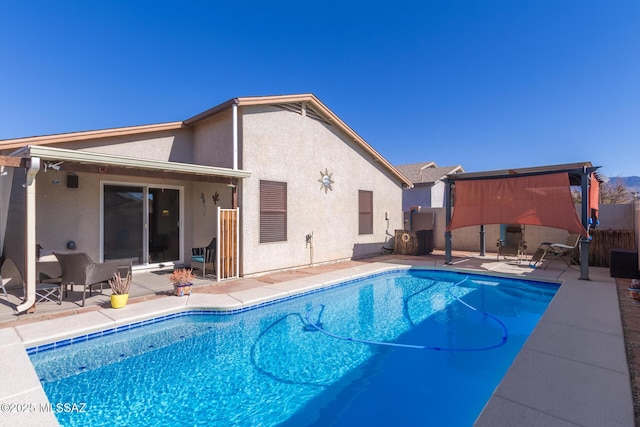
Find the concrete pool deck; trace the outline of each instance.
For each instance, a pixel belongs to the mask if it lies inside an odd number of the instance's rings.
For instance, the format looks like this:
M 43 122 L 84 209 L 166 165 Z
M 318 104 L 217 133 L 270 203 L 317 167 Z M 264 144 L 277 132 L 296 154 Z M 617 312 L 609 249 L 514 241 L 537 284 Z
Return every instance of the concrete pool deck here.
M 0 306 L 0 405 L 4 405 L 0 425 L 57 425 L 54 413 L 46 410 L 49 402 L 24 349 L 185 310 L 204 308 L 237 309 L 381 271 L 409 266 L 452 269 L 560 282 L 562 286 L 476 421 L 476 426 L 501 426 L 524 425 L 567 426 L 571 425 L 594 426 L 634 426 L 633 402 L 616 286 L 607 269 L 590 268 L 590 280 L 579 280 L 579 271 L 557 261 L 552 263 L 544 270 L 532 270 L 525 264 L 497 261 L 495 256 L 455 256 L 453 265 L 443 266 L 443 256 L 409 257 L 389 255 L 368 260 L 308 268 L 256 278 L 216 283 L 202 283 L 190 297 L 163 297 L 168 288 L 166 278 L 150 273 L 134 273 L 134 282 L 149 292 L 137 291 L 138 295 L 123 309 L 100 308 L 106 296 L 94 296 L 84 309 L 62 307 L 52 303 L 38 305 L 38 312 L 31 315 L 9 318 Z

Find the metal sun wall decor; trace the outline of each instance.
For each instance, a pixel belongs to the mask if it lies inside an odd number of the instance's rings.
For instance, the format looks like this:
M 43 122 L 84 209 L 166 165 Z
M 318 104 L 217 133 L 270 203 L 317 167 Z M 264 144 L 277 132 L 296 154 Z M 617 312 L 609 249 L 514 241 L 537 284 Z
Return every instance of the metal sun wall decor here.
M 324 172 L 320 171 L 321 178 L 317 181 L 321 183 L 321 185 L 320 190 L 324 189 L 325 193 L 326 194 L 329 190 L 333 191 L 332 186 L 332 185 L 335 181 L 332 180 L 332 175 L 334 174 L 328 172 L 327 168 L 326 167 Z

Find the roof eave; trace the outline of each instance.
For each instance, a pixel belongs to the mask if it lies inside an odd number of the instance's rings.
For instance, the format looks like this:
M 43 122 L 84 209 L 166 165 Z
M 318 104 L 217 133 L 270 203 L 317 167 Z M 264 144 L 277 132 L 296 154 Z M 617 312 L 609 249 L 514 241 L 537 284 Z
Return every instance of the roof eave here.
M 300 102 L 305 102 L 310 104 L 315 110 L 331 123 L 335 125 L 348 135 L 370 155 L 387 170 L 406 187 L 410 188 L 414 185 L 389 162 L 383 157 L 370 145 L 326 106 L 313 94 L 309 93 L 305 94 L 283 95 L 267 96 L 245 97 L 235 98 L 184 121 L 185 126 L 190 126 L 200 121 L 210 117 L 232 107 L 233 103 L 239 106 L 265 105 Z
M 0 140 L 0 149 L 13 149 L 28 146 L 44 145 L 69 142 L 101 138 L 105 138 L 145 133 L 179 129 L 183 127 L 183 122 L 171 122 L 165 123 L 116 128 L 76 132 L 70 133 L 39 136 L 2 140 Z
M 502 178 L 506 177 L 539 175 L 565 172 L 570 174 L 577 174 L 585 172 L 592 172 L 600 168 L 600 166 L 593 166 L 591 162 L 575 163 L 545 166 L 496 170 L 490 171 L 447 174 L 445 179 L 451 181 L 468 180 L 487 179 Z
M 102 165 L 156 171 L 170 172 L 196 175 L 215 176 L 239 178 L 246 178 L 250 177 L 251 173 L 247 171 L 241 170 L 174 162 L 149 159 L 145 159 L 116 155 L 90 152 L 79 150 L 72 150 L 41 146 L 29 146 L 21 150 L 23 155 L 30 157 L 37 157 L 44 160 L 48 160 L 65 161 L 77 163 Z

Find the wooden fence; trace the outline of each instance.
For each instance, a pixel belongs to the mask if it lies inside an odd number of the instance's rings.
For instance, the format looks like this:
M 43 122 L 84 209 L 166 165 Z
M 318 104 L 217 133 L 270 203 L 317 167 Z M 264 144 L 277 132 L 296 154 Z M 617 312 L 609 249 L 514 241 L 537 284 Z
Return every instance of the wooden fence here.
M 610 267 L 610 250 L 615 248 L 636 250 L 634 230 L 591 230 L 593 238 L 589 246 L 589 265 L 596 267 Z

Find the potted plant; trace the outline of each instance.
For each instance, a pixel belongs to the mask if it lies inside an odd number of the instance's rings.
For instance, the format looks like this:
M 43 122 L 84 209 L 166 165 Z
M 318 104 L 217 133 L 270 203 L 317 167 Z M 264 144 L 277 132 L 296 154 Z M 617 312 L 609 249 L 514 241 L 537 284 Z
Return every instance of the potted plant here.
M 192 281 L 197 277 L 193 274 L 192 269 L 183 268 L 174 270 L 168 279 L 173 283 L 174 289 L 174 295 L 179 296 L 190 295 L 192 286 Z
M 640 280 L 638 279 L 633 279 L 628 289 L 630 294 L 631 299 L 635 302 L 640 303 Z
M 121 308 L 125 306 L 128 300 L 130 285 L 131 287 L 131 275 L 129 271 L 124 279 L 119 273 L 115 273 L 113 278 L 109 280 L 109 284 L 111 288 L 112 292 L 111 299 L 111 304 L 113 308 Z

